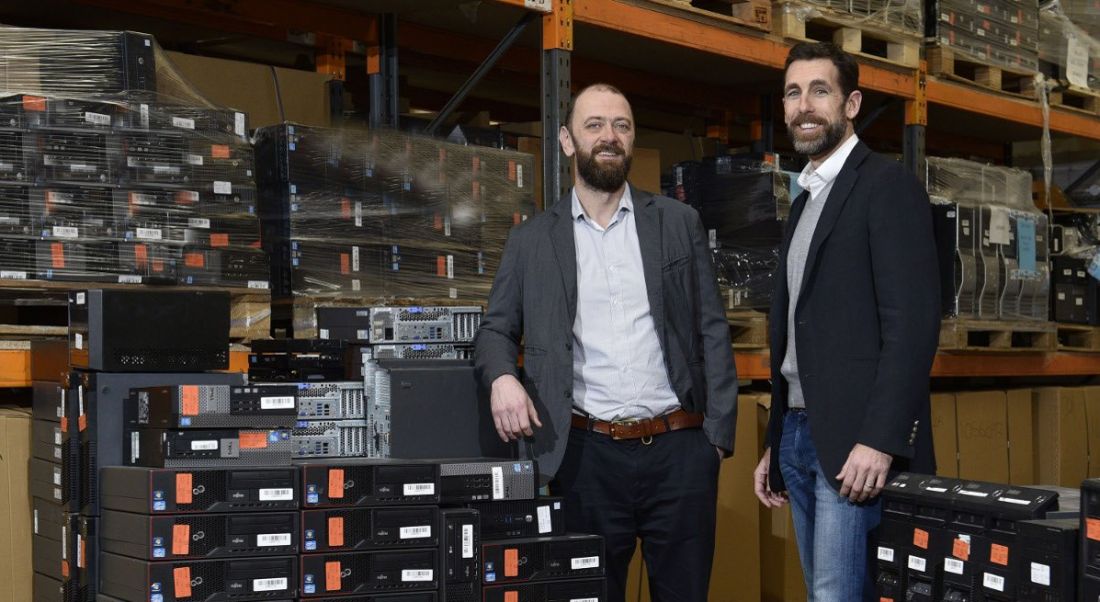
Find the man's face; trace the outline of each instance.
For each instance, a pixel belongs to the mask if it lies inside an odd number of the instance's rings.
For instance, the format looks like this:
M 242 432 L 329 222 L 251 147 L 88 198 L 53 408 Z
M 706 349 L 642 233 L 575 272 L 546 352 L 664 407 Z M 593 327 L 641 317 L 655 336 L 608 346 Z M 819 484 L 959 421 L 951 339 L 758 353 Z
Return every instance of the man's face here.
M 827 155 L 843 141 L 852 128 L 852 121 L 858 113 L 861 102 L 861 93 L 857 90 L 845 97 L 840 87 L 838 69 L 829 59 L 814 59 L 794 61 L 786 71 L 783 100 L 785 119 L 789 136 L 797 152 L 815 159 Z
M 624 185 L 631 166 L 634 137 L 634 125 L 630 105 L 623 96 L 608 91 L 596 89 L 584 92 L 575 102 L 571 123 L 563 125 L 558 137 L 564 153 L 575 160 L 577 177 L 590 187 L 599 191 L 610 193 L 620 190 Z

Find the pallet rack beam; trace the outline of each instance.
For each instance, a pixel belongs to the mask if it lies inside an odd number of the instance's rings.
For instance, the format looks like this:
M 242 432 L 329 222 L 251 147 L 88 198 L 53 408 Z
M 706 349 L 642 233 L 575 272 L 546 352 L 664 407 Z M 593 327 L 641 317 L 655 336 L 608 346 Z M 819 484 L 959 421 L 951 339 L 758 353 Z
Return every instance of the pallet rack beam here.
M 566 195 L 571 185 L 570 168 L 559 148 L 558 133 L 563 124 L 562 120 L 571 98 L 571 68 L 572 62 L 574 5 L 572 0 L 555 0 L 552 12 L 543 16 L 541 81 L 542 107 L 543 203 L 548 206 Z

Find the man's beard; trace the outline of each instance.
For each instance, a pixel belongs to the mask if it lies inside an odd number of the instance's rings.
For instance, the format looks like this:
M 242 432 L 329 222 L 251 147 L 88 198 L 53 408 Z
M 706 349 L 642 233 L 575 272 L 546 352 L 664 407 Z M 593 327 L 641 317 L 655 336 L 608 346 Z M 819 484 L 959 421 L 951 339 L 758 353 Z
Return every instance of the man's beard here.
M 590 187 L 601 192 L 612 193 L 620 190 L 626 181 L 631 166 L 632 156 L 624 151 L 621 145 L 605 144 L 599 144 L 592 148 L 592 153 L 586 153 L 578 147 L 576 151 L 576 157 L 578 176 Z M 597 157 L 600 152 L 610 152 L 618 154 L 622 160 L 617 163 L 609 163 L 603 164 L 598 161 Z
M 843 119 L 832 122 L 814 116 L 804 115 L 797 118 L 787 127 L 788 133 L 796 151 L 800 154 L 812 157 L 822 156 L 837 147 L 843 139 L 848 125 Z M 808 139 L 798 138 L 799 126 L 804 123 L 815 123 L 821 125 L 823 129 L 816 138 Z

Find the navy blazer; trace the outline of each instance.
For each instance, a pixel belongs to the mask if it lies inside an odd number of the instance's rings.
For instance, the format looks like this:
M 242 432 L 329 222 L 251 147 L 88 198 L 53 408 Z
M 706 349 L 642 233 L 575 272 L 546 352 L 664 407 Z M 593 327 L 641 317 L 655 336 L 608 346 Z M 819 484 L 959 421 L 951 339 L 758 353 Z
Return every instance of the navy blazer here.
M 940 316 L 939 275 L 930 204 L 925 188 L 902 165 L 872 151 L 861 142 L 855 146 L 836 179 L 812 238 L 794 319 L 797 332 L 797 356 L 812 438 L 822 467 L 835 490 L 841 485 L 835 479 L 856 442 L 894 456 L 892 470 L 935 473 L 930 424 L 930 372 L 938 343 Z M 788 325 L 787 255 L 793 233 L 809 195 L 805 191 L 793 204 L 780 255 L 770 316 L 771 373 L 773 395 L 766 440 L 771 449 L 770 485 L 773 491 L 786 490 L 778 465 L 783 418 L 787 408 L 787 383 L 780 370 L 786 352 Z
M 573 387 L 573 330 L 577 301 L 577 265 L 570 195 L 546 211 L 513 228 L 507 241 L 475 345 L 476 373 L 485 389 L 503 373 L 520 377 L 536 407 L 543 427 L 522 441 L 521 451 L 536 461 L 545 482 L 558 470 L 569 433 Z M 672 388 L 685 411 L 706 413 L 703 428 L 710 442 L 731 453 L 734 443 L 737 385 L 727 318 L 719 294 L 705 234 L 698 213 L 684 203 L 631 188 L 648 299 Z M 516 367 L 521 342 L 525 353 L 522 377 Z

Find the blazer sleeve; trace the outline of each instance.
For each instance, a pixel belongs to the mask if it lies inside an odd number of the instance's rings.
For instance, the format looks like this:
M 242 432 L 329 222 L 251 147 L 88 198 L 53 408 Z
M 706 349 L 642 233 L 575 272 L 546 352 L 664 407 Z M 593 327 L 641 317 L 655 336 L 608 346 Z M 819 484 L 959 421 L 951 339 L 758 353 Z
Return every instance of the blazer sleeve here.
M 489 389 L 496 378 L 508 374 L 518 377 L 518 349 L 522 335 L 523 313 L 523 281 L 521 251 L 522 230 L 518 226 L 510 232 L 503 251 L 500 265 L 494 279 L 489 297 L 487 310 L 483 316 L 481 325 L 475 339 L 475 372 L 482 386 Z
M 728 323 L 719 292 L 710 253 L 706 244 L 707 238 L 698 214 L 692 211 L 692 230 L 693 252 L 697 273 L 700 328 L 702 339 L 705 374 L 707 386 L 705 415 L 703 429 L 712 444 L 722 449 L 726 456 L 731 455 L 734 448 L 737 414 L 737 380 Z
M 896 456 L 910 458 L 914 455 L 913 441 L 919 417 L 929 402 L 930 373 L 938 343 L 940 316 L 939 272 L 932 223 L 931 207 L 925 188 L 899 165 L 889 165 L 874 190 L 881 192 L 869 204 L 869 236 L 872 271 L 880 323 L 881 348 L 874 385 L 858 439 L 859 443 Z

